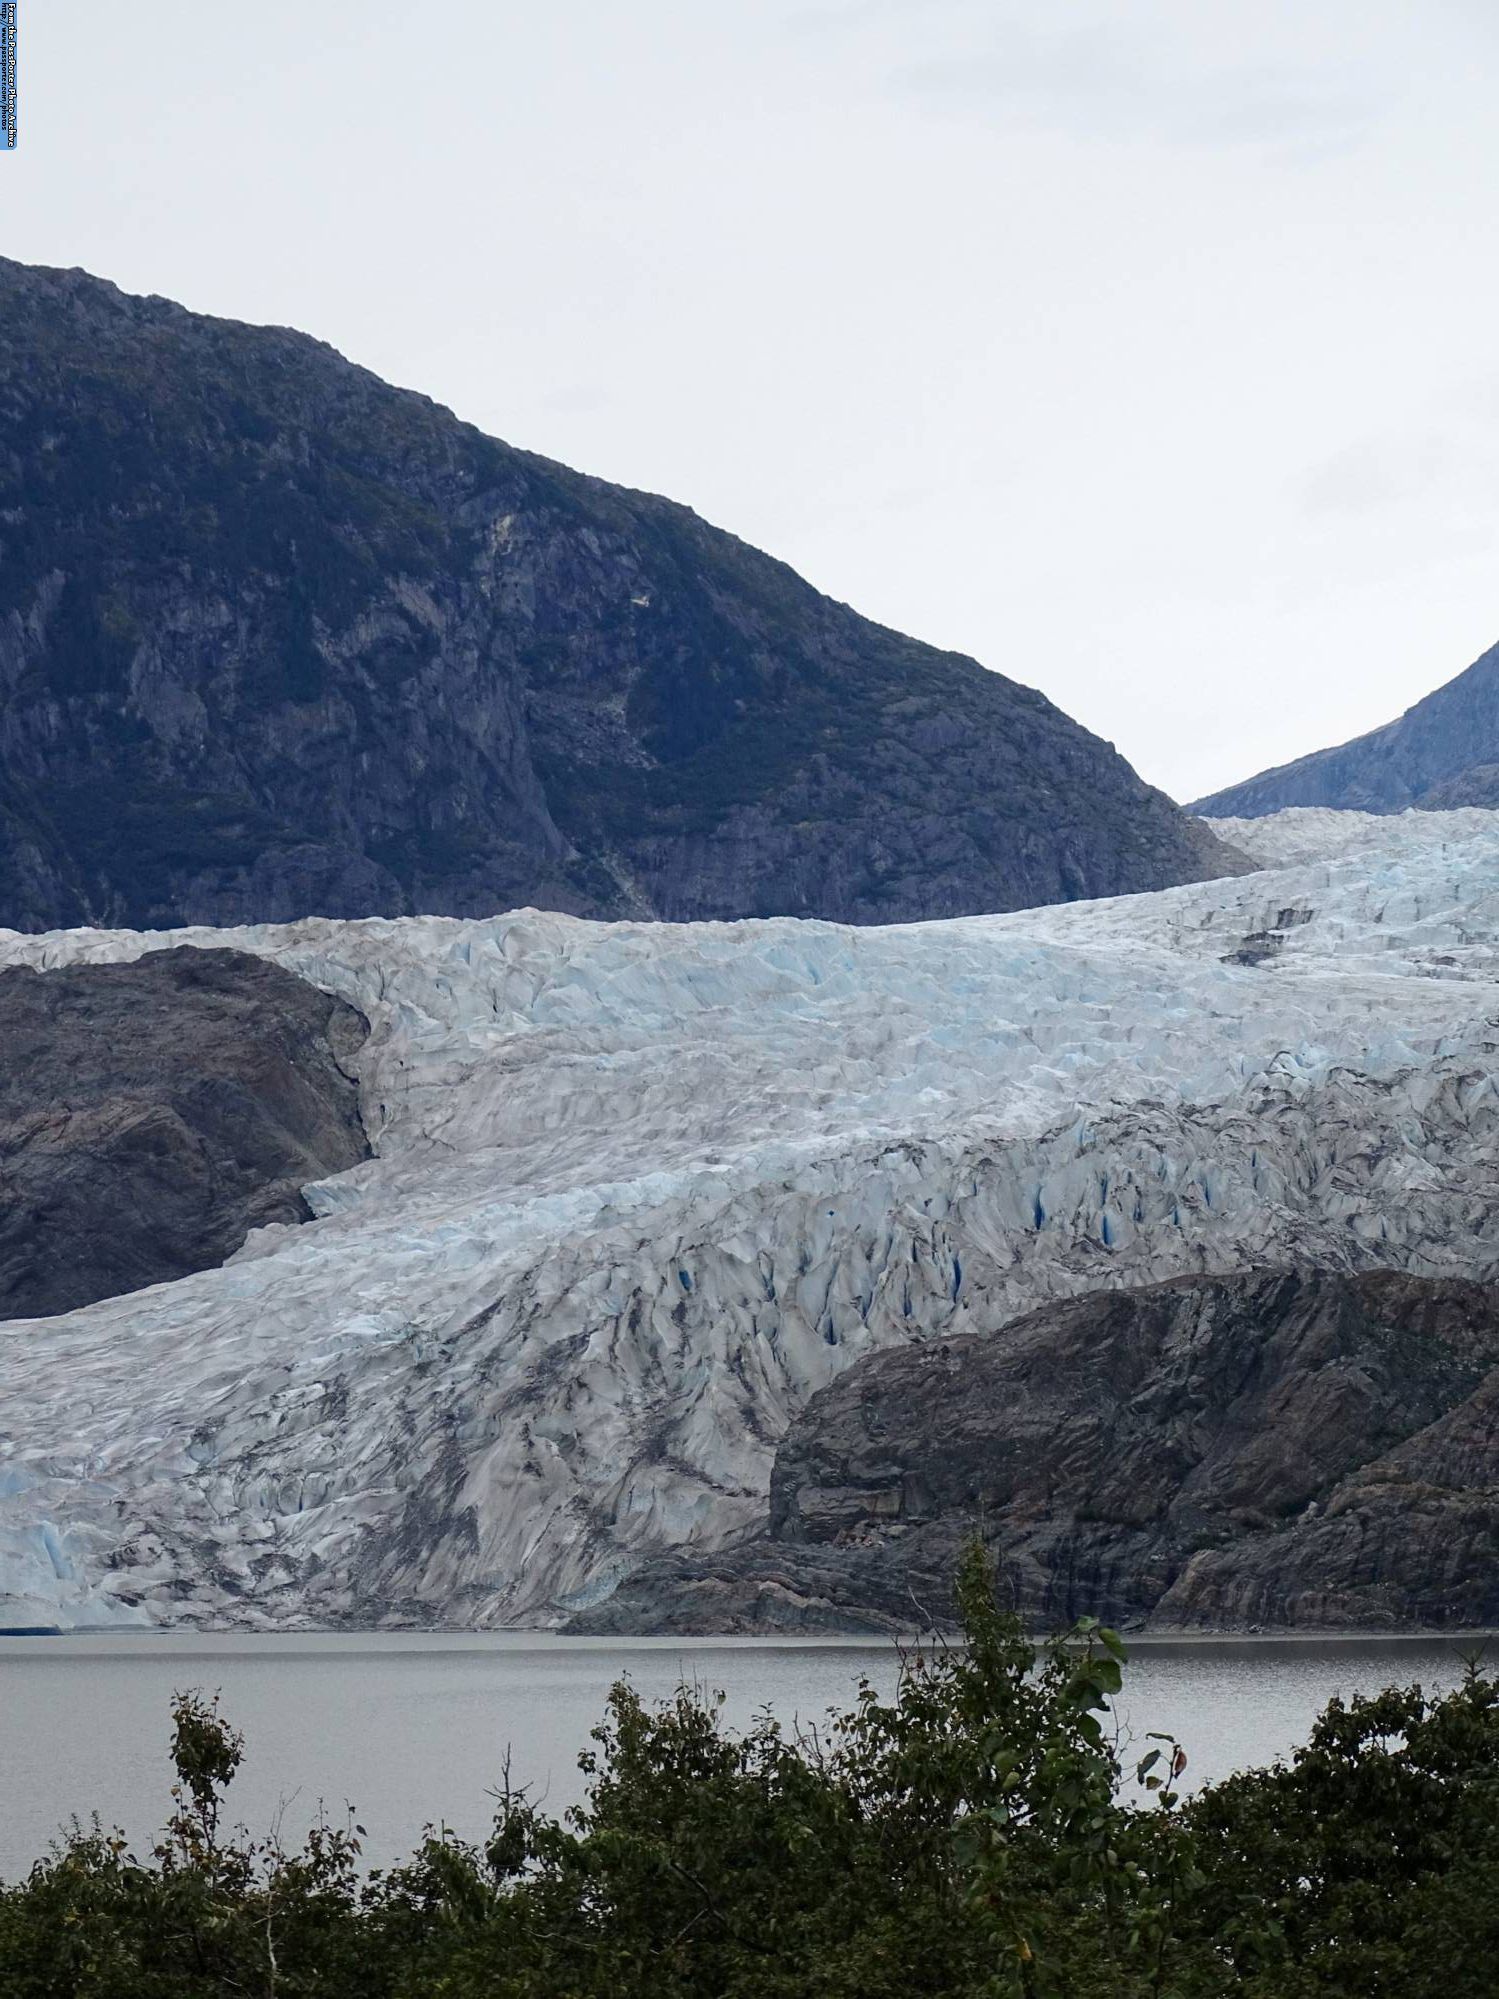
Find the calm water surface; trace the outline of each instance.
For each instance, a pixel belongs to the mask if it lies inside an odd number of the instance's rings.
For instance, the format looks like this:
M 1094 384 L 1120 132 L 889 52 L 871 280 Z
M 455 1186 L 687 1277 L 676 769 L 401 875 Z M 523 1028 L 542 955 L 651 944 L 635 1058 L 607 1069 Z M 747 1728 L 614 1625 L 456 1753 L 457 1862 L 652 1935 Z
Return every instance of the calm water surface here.
M 137 1635 L 0 1640 L 0 1879 L 20 1875 L 71 1815 L 97 1811 L 144 1848 L 169 1813 L 168 1703 L 174 1688 L 221 1689 L 225 1714 L 247 1735 L 246 1760 L 231 1792 L 232 1815 L 260 1834 L 279 1822 L 294 1842 L 324 1805 L 336 1821 L 349 1803 L 368 1830 L 366 1861 L 381 1866 L 409 1852 L 426 1823 L 442 1820 L 466 1837 L 484 1834 L 507 1746 L 515 1782 L 532 1784 L 556 1811 L 582 1795 L 576 1764 L 612 1681 L 625 1674 L 644 1696 L 666 1695 L 683 1679 L 726 1692 L 728 1718 L 740 1724 L 767 1705 L 784 1721 L 820 1719 L 830 1705 L 847 1705 L 861 1673 L 887 1692 L 897 1679 L 897 1655 L 889 1644 L 742 1640 L 568 1640 L 536 1635 Z M 1136 1647 L 1119 1713 L 1137 1739 L 1152 1729 L 1173 1730 L 1186 1746 L 1199 1783 L 1290 1750 L 1329 1697 L 1418 1680 L 1432 1690 L 1455 1685 L 1473 1641 L 1401 1640 L 1157 1642 Z

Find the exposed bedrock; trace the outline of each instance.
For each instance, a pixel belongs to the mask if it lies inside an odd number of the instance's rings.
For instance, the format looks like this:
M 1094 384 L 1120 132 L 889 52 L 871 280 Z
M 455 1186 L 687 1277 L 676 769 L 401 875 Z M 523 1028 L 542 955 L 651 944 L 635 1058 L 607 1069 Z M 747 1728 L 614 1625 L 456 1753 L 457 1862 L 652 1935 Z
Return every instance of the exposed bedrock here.
M 310 1218 L 301 1187 L 369 1156 L 355 1082 L 345 1066 L 366 1037 L 367 1025 L 356 1009 L 266 959 L 235 951 L 174 948 L 126 964 L 76 965 L 40 972 L 21 965 L 0 970 L 0 1319 L 53 1314 L 221 1263 L 255 1227 Z
M 1181 1278 L 1139 1291 L 1096 1294 L 1040 1308 L 993 1337 L 967 1336 L 870 1355 L 813 1397 L 789 1430 L 775 1458 L 767 1534 L 734 1550 L 655 1562 L 572 1627 L 581 1630 L 909 1630 L 952 1621 L 949 1579 L 963 1539 L 982 1531 L 1017 1607 L 1039 1626 L 1091 1612 L 1128 1625 L 1168 1629 L 1459 1627 L 1499 1622 L 1499 1289 L 1458 1280 L 1296 1271 Z

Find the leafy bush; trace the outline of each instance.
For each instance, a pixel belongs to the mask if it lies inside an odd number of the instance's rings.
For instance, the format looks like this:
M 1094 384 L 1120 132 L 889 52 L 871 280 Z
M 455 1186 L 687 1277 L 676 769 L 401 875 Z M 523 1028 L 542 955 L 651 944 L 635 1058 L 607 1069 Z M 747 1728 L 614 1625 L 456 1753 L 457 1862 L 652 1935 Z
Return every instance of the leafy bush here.
M 1136 1765 L 1129 1799 L 1107 1713 L 1126 1660 L 1119 1638 L 1090 1619 L 1037 1648 L 995 1604 L 983 1555 L 973 1550 L 959 1580 L 967 1643 L 913 1658 L 889 1702 L 865 1685 L 853 1707 L 818 1730 L 788 1734 L 767 1714 L 740 1736 L 722 1728 L 718 1703 L 685 1690 L 653 1709 L 619 1684 L 586 1758 L 590 1799 L 558 1823 L 505 1784 L 492 1836 L 482 1848 L 431 1836 L 408 1863 L 386 1874 L 360 1873 L 360 1828 L 317 1829 L 297 1853 L 223 1833 L 221 1805 L 243 1749 L 212 1703 L 190 1693 L 175 1701 L 176 1812 L 148 1862 L 98 1825 L 78 1828 L 20 1884 L 0 1891 L 0 1987 L 9 1999 L 302 1999 L 940 1999 L 1170 1999 L 1492 1995 L 1499 1932 L 1499 1685 L 1471 1670 L 1458 1692 L 1433 1701 L 1415 1687 L 1329 1708 L 1296 1758 L 1181 1799 L 1182 1750 L 1160 1739 Z

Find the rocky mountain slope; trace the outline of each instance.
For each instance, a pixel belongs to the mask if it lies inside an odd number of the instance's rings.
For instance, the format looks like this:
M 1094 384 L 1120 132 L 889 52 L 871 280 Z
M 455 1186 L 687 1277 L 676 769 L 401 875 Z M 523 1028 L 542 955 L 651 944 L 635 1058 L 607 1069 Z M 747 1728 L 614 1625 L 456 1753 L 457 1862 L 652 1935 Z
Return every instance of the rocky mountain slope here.
M 1253 1265 L 1494 1279 L 1499 1267 L 1499 814 L 1459 813 L 1350 823 L 1329 814 L 1297 830 L 1302 859 L 1264 872 L 1136 897 L 934 924 L 865 929 L 777 920 L 724 925 L 594 924 L 559 915 L 329 922 L 181 933 L 173 942 L 264 956 L 362 1012 L 371 1031 L 356 1060 L 373 1159 L 305 1189 L 314 1222 L 260 1231 L 224 1267 L 9 1330 L 0 1343 L 0 1623 L 178 1622 L 515 1624 L 559 1621 L 601 1602 L 634 1568 L 671 1549 L 710 1552 L 761 1532 L 777 1444 L 813 1395 L 869 1352 L 996 1331 L 1050 1299 Z M 160 940 L 132 932 L 0 936 L 0 962 L 41 967 L 131 961 Z
M 74 965 L 41 973 L 21 964 L 0 973 L 0 1319 L 59 1312 L 219 1263 L 242 1244 L 249 1229 L 309 1218 L 300 1187 L 368 1157 L 351 1063 L 367 1029 L 355 1010 L 265 959 L 238 952 L 177 948 L 118 964 Z
M 590 915 L 686 919 L 792 913 L 870 923 L 1000 909 L 1203 879 L 1243 864 L 1034 690 L 874 625 L 682 506 L 593 480 L 485 437 L 425 398 L 390 387 L 305 335 L 205 318 L 90 277 L 0 263 L 0 922 L 31 931 L 83 923 L 158 926 L 425 912 L 480 916 L 526 904 Z
M 1414 705 L 1395 721 L 1340 746 L 1317 752 L 1212 794 L 1188 808 L 1211 819 L 1258 817 L 1290 807 L 1324 807 L 1387 813 L 1413 808 L 1499 807 L 1499 646 L 1494 646 L 1460 675 Z
M 1499 1287 L 1382 1273 L 1355 1277 L 1306 1270 L 1195 1278 L 1048 1305 L 1003 1330 L 887 1350 L 867 1357 L 811 1399 L 777 1451 L 765 1536 L 717 1555 L 651 1563 L 576 1628 L 694 1631 L 830 1628 L 902 1631 L 955 1620 L 949 1583 L 964 1539 L 982 1531 L 1015 1604 L 1036 1628 L 1051 1629 L 1086 1614 L 1151 1628 L 1478 1626 L 1499 1621 Z

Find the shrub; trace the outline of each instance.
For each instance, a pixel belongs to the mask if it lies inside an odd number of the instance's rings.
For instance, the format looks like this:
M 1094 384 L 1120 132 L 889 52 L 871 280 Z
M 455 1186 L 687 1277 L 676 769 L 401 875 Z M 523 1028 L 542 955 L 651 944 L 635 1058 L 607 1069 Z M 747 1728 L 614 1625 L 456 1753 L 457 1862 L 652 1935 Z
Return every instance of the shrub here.
M 1125 1782 L 1108 1712 L 1126 1661 L 1119 1637 L 1090 1620 L 1038 1647 L 997 1607 L 981 1550 L 967 1556 L 958 1585 L 967 1642 L 909 1658 L 892 1699 L 863 1686 L 853 1707 L 817 1729 L 787 1732 L 767 1713 L 739 1735 L 722 1727 L 719 1702 L 685 1689 L 655 1708 L 618 1684 L 584 1762 L 589 1800 L 556 1821 L 505 1782 L 491 1838 L 481 1847 L 434 1835 L 399 1869 L 362 1876 L 359 1827 L 317 1829 L 296 1853 L 224 1833 L 220 1807 L 243 1750 L 212 1701 L 187 1693 L 174 1702 L 175 1814 L 149 1861 L 135 1859 L 119 1835 L 80 1825 L 22 1883 L 0 1891 L 0 1990 L 18 1999 L 563 1999 L 1109 1999 L 1398 1995 L 1463 1999 L 1492 1993 L 1499 1929 L 1499 1685 L 1472 1670 L 1458 1693 L 1433 1701 L 1415 1687 L 1329 1708 L 1292 1762 L 1233 1778 L 1184 1803 L 1176 1786 L 1186 1759 L 1177 1744 L 1158 1738 Z

